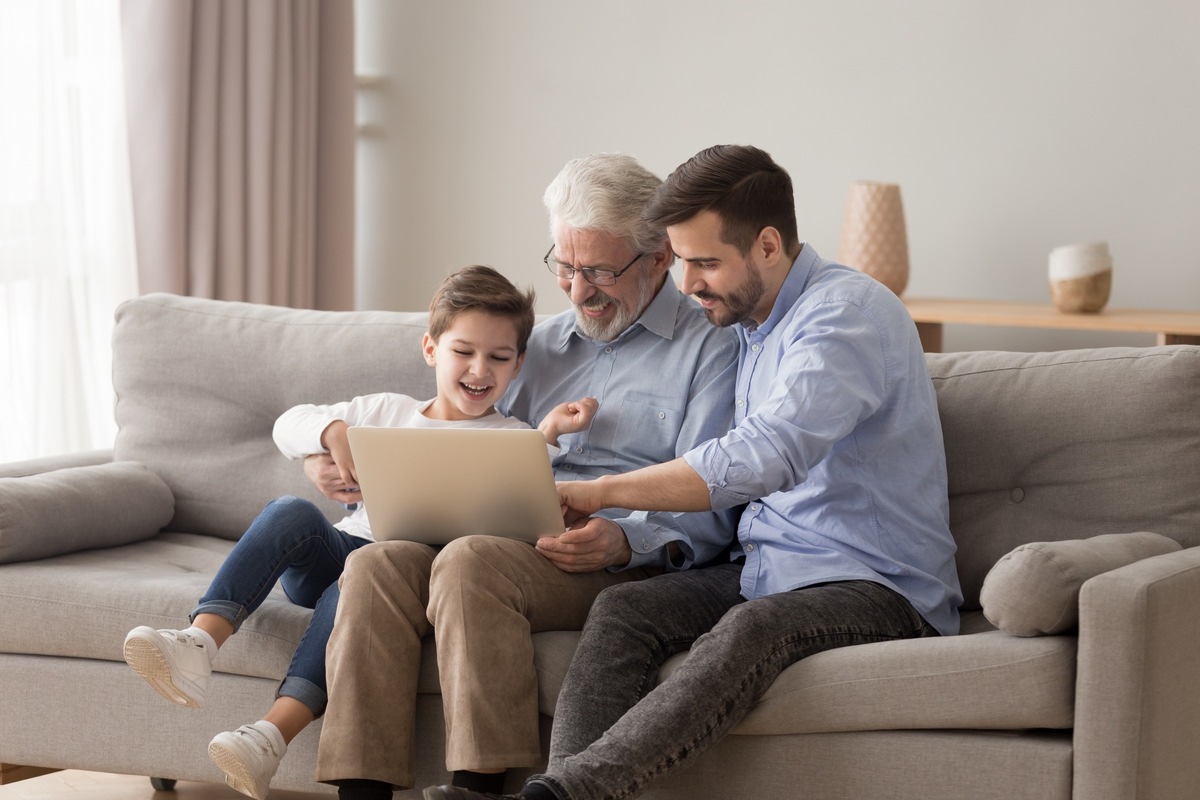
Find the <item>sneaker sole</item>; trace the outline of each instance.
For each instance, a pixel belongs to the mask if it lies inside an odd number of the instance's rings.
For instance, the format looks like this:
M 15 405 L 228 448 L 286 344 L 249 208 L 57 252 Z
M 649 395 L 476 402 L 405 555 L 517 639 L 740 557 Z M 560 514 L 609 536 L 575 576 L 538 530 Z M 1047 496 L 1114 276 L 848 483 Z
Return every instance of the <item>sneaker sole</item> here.
M 174 684 L 171 667 L 160 650 L 149 642 L 135 638 L 124 642 L 123 654 L 128 665 L 164 698 L 175 704 L 199 710 L 201 704 Z
M 258 800 L 266 800 L 267 794 L 266 790 L 260 793 L 257 788 L 255 777 L 236 752 L 218 743 L 210 743 L 208 750 L 209 757 L 226 776 L 225 781 L 230 787 L 243 794 Z

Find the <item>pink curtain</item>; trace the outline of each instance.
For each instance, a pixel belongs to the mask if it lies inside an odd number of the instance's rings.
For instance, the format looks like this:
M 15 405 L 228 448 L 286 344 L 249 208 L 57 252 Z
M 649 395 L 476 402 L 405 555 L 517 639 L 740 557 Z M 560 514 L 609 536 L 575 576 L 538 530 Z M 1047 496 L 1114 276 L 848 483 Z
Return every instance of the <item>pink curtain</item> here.
M 353 0 L 122 0 L 122 21 L 139 290 L 302 307 L 346 310 L 354 307 L 354 101 Z

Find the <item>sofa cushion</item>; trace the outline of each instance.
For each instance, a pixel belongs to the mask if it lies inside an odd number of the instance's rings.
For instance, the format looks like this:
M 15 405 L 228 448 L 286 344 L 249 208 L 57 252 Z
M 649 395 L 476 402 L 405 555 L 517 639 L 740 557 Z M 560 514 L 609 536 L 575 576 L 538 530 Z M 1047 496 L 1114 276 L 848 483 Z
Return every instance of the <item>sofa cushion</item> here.
M 190 614 L 234 544 L 221 538 L 178 533 L 162 533 L 152 539 L 106 550 L 79 552 L 38 562 L 0 565 L 0 652 L 122 661 L 122 641 L 132 627 L 178 628 L 186 626 Z M 222 647 L 213 668 L 219 672 L 281 680 L 313 613 L 291 602 L 277 585 L 263 604 Z M 420 693 L 439 692 L 433 637 L 428 637 L 423 648 Z
M 947 457 L 951 529 L 958 545 L 957 566 L 964 597 L 963 609 L 977 609 L 984 576 L 1002 556 L 1024 542 L 1080 539 L 1096 535 L 1152 529 L 1187 546 L 1200 545 L 1200 416 L 1195 409 L 1200 394 L 1200 347 L 1179 345 L 1141 348 L 1111 348 L 1043 353 L 982 352 L 930 354 L 926 357 L 937 393 Z
M 1073 635 L 1022 639 L 992 631 L 932 639 L 904 640 L 841 648 L 812 656 L 784 670 L 735 731 L 744 734 L 805 733 L 897 729 L 1068 729 L 1073 727 L 1077 640 Z
M 114 445 L 114 458 L 142 462 L 163 478 L 175 495 L 175 513 L 168 530 L 238 538 L 270 500 L 289 493 L 315 501 L 334 520 L 346 512 L 319 494 L 304 477 L 300 463 L 285 460 L 271 440 L 276 417 L 299 403 L 330 403 L 373 392 L 400 391 L 420 398 L 434 395 L 433 372 L 419 355 L 426 314 L 422 312 L 327 312 L 151 294 L 123 303 L 117 310 L 113 338 L 113 381 L 116 394 L 115 413 L 119 428 Z
M 811 656 L 785 669 L 733 733 L 752 735 L 802 734 L 893 729 L 970 729 L 993 730 L 1070 729 L 1073 723 L 1077 641 L 1075 636 L 1016 638 L 995 630 L 978 610 L 962 615 L 962 635 L 888 642 L 836 649 Z M 540 711 L 551 716 L 579 636 L 579 632 L 553 631 L 534 635 Z M 672 673 L 686 657 L 686 653 L 671 658 L 660 672 L 660 681 Z
M 37 559 L 88 549 L 116 546 L 153 537 L 172 518 L 174 504 L 171 491 L 161 478 L 139 463 L 115 462 L 53 471 L 21 477 L 0 478 L 0 564 Z
M 1180 550 L 1182 546 L 1174 540 L 1150 531 L 1124 534 L 1107 534 L 1086 539 L 1057 542 L 1035 542 L 1022 545 L 1000 559 L 985 578 L 981 592 L 982 612 L 998 629 L 1017 636 L 1033 636 L 1059 633 L 1076 627 L 1079 616 L 1079 595 L 1082 583 L 1097 575 L 1150 557 Z
M 37 562 L 0 566 L 0 652 L 36 654 L 121 661 L 123 636 L 137 624 L 161 628 L 186 628 L 188 617 L 232 546 L 232 542 L 209 536 L 166 533 L 149 540 L 116 548 L 79 552 Z M 272 678 L 282 677 L 311 616 L 310 610 L 291 604 L 277 587 L 267 600 L 222 649 L 214 668 L 218 671 Z

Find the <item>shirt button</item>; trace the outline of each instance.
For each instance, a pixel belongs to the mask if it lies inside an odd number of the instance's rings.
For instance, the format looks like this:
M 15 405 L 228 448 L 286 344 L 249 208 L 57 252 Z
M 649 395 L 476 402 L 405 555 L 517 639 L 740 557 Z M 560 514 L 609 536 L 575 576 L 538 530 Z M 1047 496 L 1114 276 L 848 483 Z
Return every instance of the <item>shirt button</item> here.
M 606 354 L 610 354 L 613 352 L 613 348 L 611 346 L 607 346 L 604 351 Z
M 756 343 L 751 346 L 751 350 L 755 352 L 757 352 L 761 349 L 761 345 Z
M 759 510 L 761 506 L 759 504 L 755 503 L 750 505 L 749 508 L 750 511 L 755 512 Z
M 751 542 L 750 544 L 745 545 L 745 549 L 747 552 L 751 552 L 754 550 L 754 546 Z
M 738 399 L 736 402 L 737 407 L 742 408 L 740 407 L 744 407 L 745 403 L 743 399 Z
M 1022 488 L 1016 487 L 1011 490 L 1010 495 L 1010 500 L 1014 503 L 1021 503 L 1024 497 L 1024 492 Z
M 657 415 L 660 420 L 665 419 L 666 415 L 664 411 L 659 411 Z
M 575 451 L 577 453 L 582 453 L 584 449 L 582 446 L 576 446 Z

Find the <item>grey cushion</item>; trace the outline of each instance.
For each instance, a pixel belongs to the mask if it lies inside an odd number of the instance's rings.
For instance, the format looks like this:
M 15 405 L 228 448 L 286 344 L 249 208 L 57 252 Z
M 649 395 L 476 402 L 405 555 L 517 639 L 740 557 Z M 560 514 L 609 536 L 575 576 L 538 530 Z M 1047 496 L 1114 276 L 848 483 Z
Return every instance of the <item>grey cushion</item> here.
M 1200 346 L 1165 346 L 1141 348 L 1111 348 L 1043 353 L 984 352 L 929 354 L 927 359 L 938 397 L 948 464 L 951 530 L 959 546 L 957 563 L 966 609 L 979 609 L 979 590 L 988 571 L 1005 554 L 1024 542 L 1080 539 L 1102 534 L 1152 529 L 1187 546 L 1200 545 L 1200 426 L 1195 424 L 1196 398 L 1200 397 Z
M 157 533 L 172 517 L 174 505 L 172 493 L 164 481 L 143 465 L 128 461 L 64 469 L 24 477 L 0 478 L 0 564 L 44 558 L 87 549 L 116 546 L 149 538 Z
M 1084 582 L 1097 575 L 1150 557 L 1180 550 L 1180 543 L 1150 531 L 1123 534 L 1106 534 L 1087 539 L 1056 542 L 1035 542 L 1019 546 L 1000 560 L 987 575 L 980 593 L 984 616 L 1001 630 L 1019 636 L 1031 636 L 1060 633 L 1078 625 L 1079 592 Z
M 746 734 L 799 733 L 889 729 L 1069 729 L 1073 726 L 1077 639 L 1073 636 L 1015 639 L 996 631 L 975 634 L 892 641 L 835 649 L 806 658 L 782 672 L 735 731 Z
M 895 641 L 835 649 L 811 656 L 785 669 L 733 733 L 754 735 L 797 734 L 888 729 L 1066 729 L 1073 726 L 1077 639 L 1073 636 L 1015 639 L 993 629 L 977 610 L 963 615 L 963 635 Z M 580 634 L 576 632 L 554 631 L 534 635 L 540 711 L 553 716 L 557 697 Z M 663 680 L 685 661 L 686 652 L 667 661 L 659 677 Z
M 122 643 L 127 631 L 140 624 L 158 628 L 186 627 L 187 619 L 234 544 L 213 536 L 162 532 L 152 538 L 117 548 L 79 552 L 38 562 L 0 565 L 0 653 L 20 653 L 122 662 Z M 290 602 L 277 584 L 265 601 L 222 648 L 213 668 L 218 671 L 281 680 L 312 617 L 312 610 Z M 423 651 L 420 693 L 439 693 L 433 639 L 429 637 Z
M 23 653 L 120 661 L 123 636 L 137 624 L 166 629 L 186 627 L 187 619 L 231 549 L 233 543 L 214 537 L 164 532 L 151 539 L 108 550 L 80 552 L 30 564 L 13 564 L 0 567 L 0 645 L 0 652 Z M 289 602 L 277 586 L 259 609 L 248 618 L 238 634 L 222 647 L 216 670 L 270 678 L 281 678 L 312 615 L 310 610 Z
M 317 502 L 333 520 L 345 515 L 344 510 L 321 496 L 304 478 L 301 465 L 282 457 L 271 438 L 274 421 L 285 410 L 299 403 L 330 403 L 373 392 L 398 391 L 418 397 L 434 396 L 433 372 L 419 354 L 426 318 L 425 313 L 310 311 L 152 293 L 121 305 L 117 312 L 113 340 L 113 371 L 118 429 L 113 456 L 145 463 L 165 480 L 175 495 L 176 509 L 168 530 L 238 538 L 270 500 L 288 493 Z

